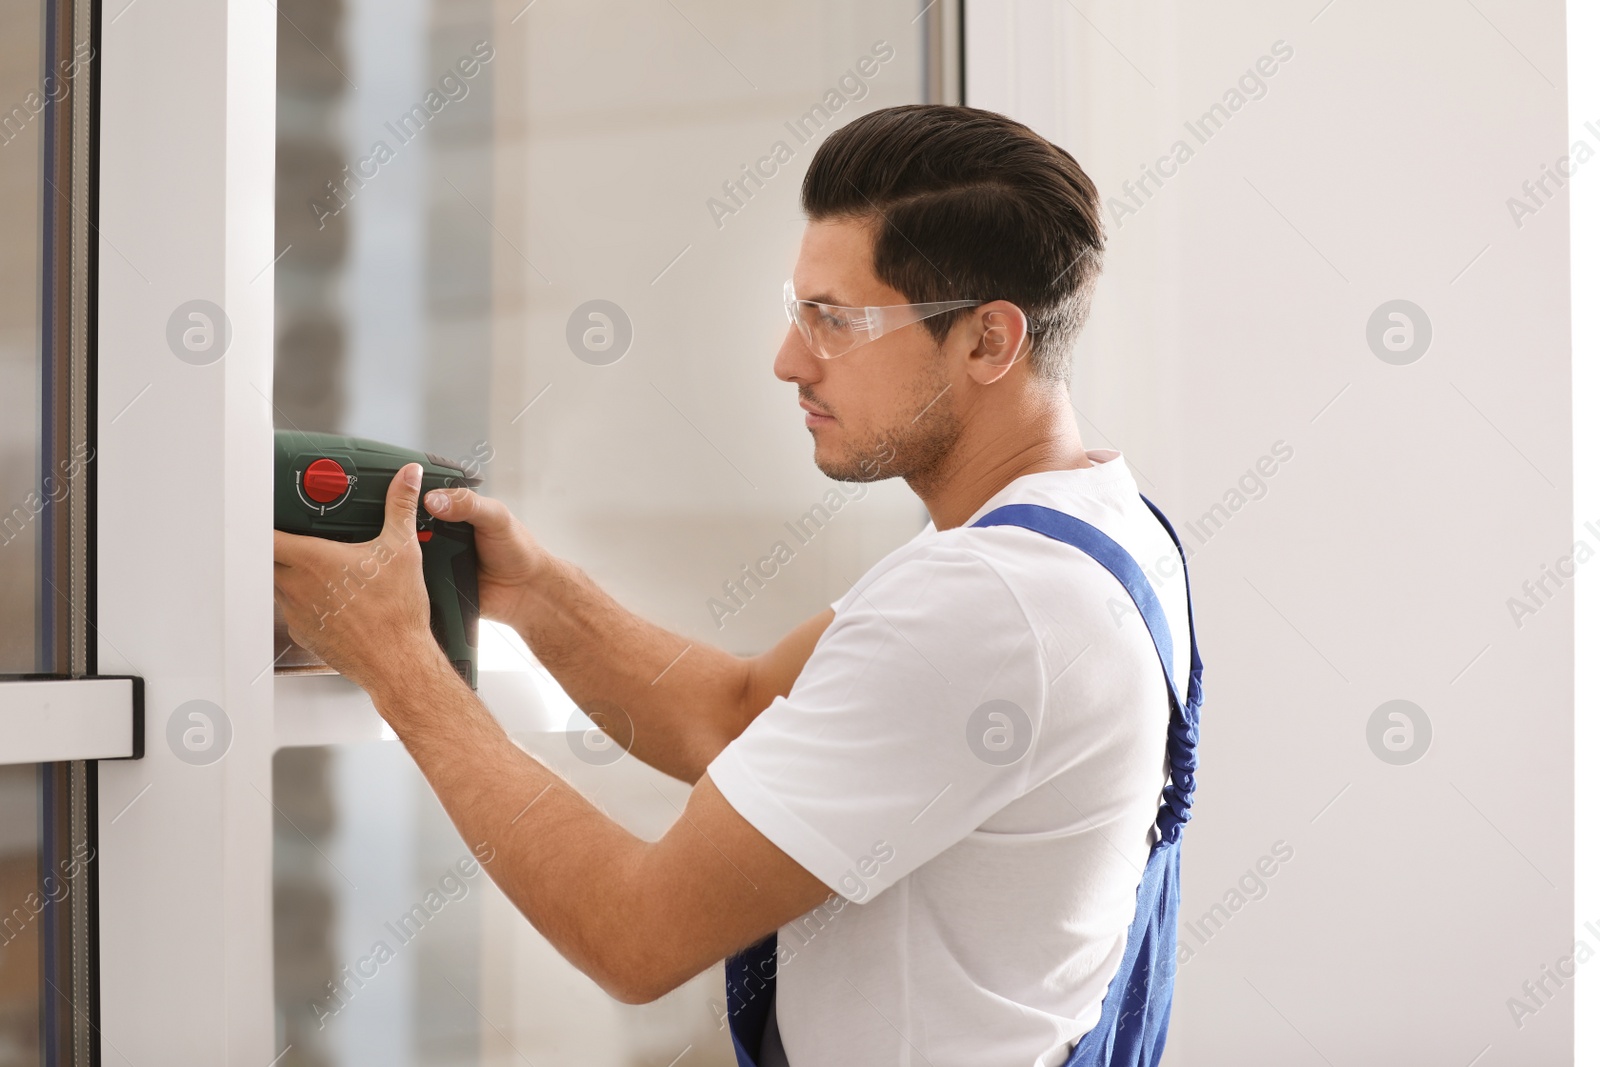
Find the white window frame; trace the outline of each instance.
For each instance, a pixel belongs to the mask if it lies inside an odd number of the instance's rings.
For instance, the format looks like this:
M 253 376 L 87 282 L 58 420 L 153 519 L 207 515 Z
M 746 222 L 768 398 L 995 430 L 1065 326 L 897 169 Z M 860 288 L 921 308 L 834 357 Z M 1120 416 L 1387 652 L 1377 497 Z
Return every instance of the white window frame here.
M 100 1039 L 104 1064 L 267 1064 L 274 1059 L 271 902 L 273 699 L 272 655 L 271 496 L 274 116 L 276 9 L 258 0 L 152 3 L 111 1 L 102 14 L 98 254 L 97 642 L 100 671 L 144 677 L 149 745 L 142 760 L 100 764 L 98 810 Z M 197 298 L 225 307 L 233 335 L 224 357 L 205 367 L 183 362 L 167 347 L 167 319 L 177 306 Z M 165 742 L 168 718 L 179 704 L 208 699 L 226 710 L 233 736 L 224 757 L 204 767 L 181 761 Z
M 139 674 L 145 683 L 146 748 L 140 761 L 100 764 L 98 817 L 100 1030 L 103 1063 L 267 1066 L 285 1053 L 274 1033 L 272 882 L 273 843 L 272 757 L 283 745 L 340 743 L 392 737 L 361 691 L 337 676 L 274 676 L 272 563 L 273 293 L 275 108 L 275 10 L 258 0 L 148 4 L 135 2 L 107 12 L 103 34 L 99 242 L 98 654 L 101 672 Z M 232 338 L 218 361 L 199 367 L 176 358 L 166 340 L 169 315 L 195 298 L 224 307 Z M 181 758 L 167 738 L 173 713 L 195 699 L 223 708 L 232 735 L 220 759 L 200 765 Z M 510 729 L 553 729 L 530 676 L 485 671 L 479 691 Z

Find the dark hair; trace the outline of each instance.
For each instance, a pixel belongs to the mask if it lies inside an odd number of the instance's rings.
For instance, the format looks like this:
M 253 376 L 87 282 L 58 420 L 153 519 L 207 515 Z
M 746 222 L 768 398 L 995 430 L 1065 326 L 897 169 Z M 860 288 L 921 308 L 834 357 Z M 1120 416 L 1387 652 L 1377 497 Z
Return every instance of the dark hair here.
M 1035 372 L 1061 382 L 1069 381 L 1071 348 L 1086 319 L 1092 292 L 1101 270 L 1105 242 L 1096 187 L 1070 154 L 1020 123 L 991 111 L 952 105 L 904 105 L 871 112 L 841 127 L 822 142 L 804 178 L 800 199 L 808 219 L 859 218 L 877 223 L 872 264 L 878 277 L 916 302 L 1006 299 L 1018 305 L 1027 315 L 1033 335 Z M 937 341 L 945 339 L 961 311 L 938 315 L 922 323 Z

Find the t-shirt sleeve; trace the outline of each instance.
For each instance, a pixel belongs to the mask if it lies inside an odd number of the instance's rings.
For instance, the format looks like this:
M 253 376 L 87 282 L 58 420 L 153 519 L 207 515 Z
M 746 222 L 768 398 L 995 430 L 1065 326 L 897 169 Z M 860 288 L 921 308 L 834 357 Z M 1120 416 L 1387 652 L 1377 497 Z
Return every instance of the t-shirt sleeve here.
M 930 518 L 907 545 L 915 545 L 933 537 L 938 531 Z M 852 588 L 829 604 L 830 608 L 836 615 L 843 604 L 850 600 L 855 594 L 855 587 Z
M 944 851 L 1025 792 L 1047 686 L 1041 645 L 1014 594 L 989 564 L 959 544 L 935 541 L 909 546 L 907 556 L 846 595 L 787 698 L 778 698 L 711 762 L 707 773 L 733 807 L 776 845 L 847 900 L 863 903 Z

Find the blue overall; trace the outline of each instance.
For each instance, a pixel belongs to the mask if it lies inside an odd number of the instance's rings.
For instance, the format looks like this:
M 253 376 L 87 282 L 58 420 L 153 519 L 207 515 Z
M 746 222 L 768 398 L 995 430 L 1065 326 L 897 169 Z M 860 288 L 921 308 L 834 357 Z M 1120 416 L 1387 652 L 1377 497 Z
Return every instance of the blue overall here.
M 1183 828 L 1190 818 L 1194 793 L 1202 666 L 1194 636 L 1192 598 L 1189 602 L 1190 666 L 1186 698 L 1181 700 L 1173 670 L 1172 638 L 1163 609 L 1145 574 L 1127 551 L 1097 528 L 1070 515 L 1040 505 L 1005 505 L 980 517 L 972 526 L 1012 525 L 1028 529 L 1081 549 L 1114 575 L 1132 598 L 1155 644 L 1166 677 L 1170 710 L 1166 744 L 1171 780 L 1164 790 L 1156 821 L 1160 837 L 1152 849 L 1137 891 L 1136 906 L 1121 964 L 1106 993 L 1097 1025 L 1080 1039 L 1062 1067 L 1152 1067 L 1159 1062 L 1165 1044 L 1176 972 L 1180 850 Z M 777 973 L 775 933 L 725 961 L 729 1021 L 738 1067 L 757 1067 L 768 1014 L 773 1010 Z M 1188 595 L 1187 563 L 1174 529 L 1155 505 L 1140 495 L 1177 545 Z

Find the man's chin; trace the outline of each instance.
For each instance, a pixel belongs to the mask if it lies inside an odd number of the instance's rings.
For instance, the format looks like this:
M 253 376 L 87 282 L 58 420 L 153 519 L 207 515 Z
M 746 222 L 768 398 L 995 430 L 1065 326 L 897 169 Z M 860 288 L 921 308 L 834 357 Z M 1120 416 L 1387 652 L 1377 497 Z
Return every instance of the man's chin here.
M 871 476 L 848 464 L 836 466 L 828 465 L 820 462 L 816 465 L 822 473 L 831 480 L 838 482 L 859 483 L 879 480 L 886 476 L 881 474 Z
M 858 456 L 842 455 L 835 450 L 825 450 L 819 442 L 814 454 L 814 462 L 820 472 L 833 481 L 852 483 L 868 483 L 886 479 L 894 476 L 868 452 Z
M 820 440 L 815 442 L 813 460 L 818 470 L 831 480 L 839 481 L 854 480 L 850 477 L 855 469 L 833 449 L 825 447 Z M 812 431 L 814 440 L 816 431 Z

